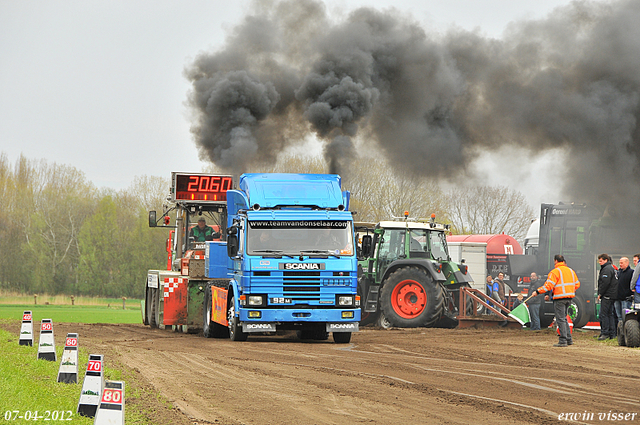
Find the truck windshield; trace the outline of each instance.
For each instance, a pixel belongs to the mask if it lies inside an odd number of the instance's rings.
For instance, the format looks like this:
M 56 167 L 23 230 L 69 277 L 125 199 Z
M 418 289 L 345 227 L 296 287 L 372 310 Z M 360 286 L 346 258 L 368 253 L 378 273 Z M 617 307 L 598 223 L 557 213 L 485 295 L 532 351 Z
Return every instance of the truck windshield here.
M 247 255 L 272 255 L 276 254 L 291 255 L 354 255 L 353 232 L 351 222 L 345 221 L 250 221 L 247 230 Z

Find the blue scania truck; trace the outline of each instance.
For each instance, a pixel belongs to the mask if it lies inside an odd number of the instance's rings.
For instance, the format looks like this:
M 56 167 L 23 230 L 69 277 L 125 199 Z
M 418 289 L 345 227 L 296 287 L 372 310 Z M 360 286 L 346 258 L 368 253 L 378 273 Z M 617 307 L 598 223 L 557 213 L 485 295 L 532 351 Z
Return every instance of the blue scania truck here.
M 151 326 L 175 328 L 192 332 L 201 329 L 205 337 L 229 338 L 235 341 L 246 340 L 249 334 L 271 333 L 282 330 L 296 330 L 301 339 L 326 340 L 331 332 L 336 343 L 347 343 L 358 329 L 360 318 L 360 298 L 357 294 L 357 261 L 355 249 L 353 218 L 349 208 L 349 193 L 341 191 L 341 180 L 338 175 L 257 173 L 241 175 L 235 190 L 229 176 L 173 174 L 172 199 L 176 203 L 157 220 L 155 212 L 150 213 L 150 226 L 175 228 L 175 233 L 166 246 L 171 248 L 167 271 L 150 270 L 148 276 L 146 304 L 142 319 Z M 213 228 L 207 241 L 195 240 L 193 229 L 204 217 Z M 171 227 L 170 213 L 176 211 L 176 225 Z M 188 178 L 192 183 L 178 183 Z

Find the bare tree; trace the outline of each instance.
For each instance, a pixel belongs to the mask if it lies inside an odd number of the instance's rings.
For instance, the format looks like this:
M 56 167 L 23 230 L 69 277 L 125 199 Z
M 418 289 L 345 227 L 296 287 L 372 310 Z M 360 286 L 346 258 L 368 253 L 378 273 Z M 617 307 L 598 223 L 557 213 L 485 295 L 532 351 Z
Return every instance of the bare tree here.
M 473 187 L 460 188 L 450 191 L 447 195 L 448 214 L 453 225 L 454 232 L 458 234 L 495 234 L 506 233 L 519 240 L 523 239 L 531 221 L 535 215 L 533 209 L 527 202 L 523 194 L 503 186 L 471 186 Z

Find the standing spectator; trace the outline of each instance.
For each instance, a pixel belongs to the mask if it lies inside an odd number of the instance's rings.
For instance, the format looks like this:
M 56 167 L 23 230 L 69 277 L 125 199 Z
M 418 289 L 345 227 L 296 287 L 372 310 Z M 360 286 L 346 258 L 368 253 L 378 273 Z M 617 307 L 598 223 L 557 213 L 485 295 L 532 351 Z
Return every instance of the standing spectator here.
M 640 284 L 639 280 L 640 272 L 640 267 L 637 265 L 640 261 L 640 254 L 635 254 L 633 258 L 634 267 L 635 267 L 633 275 L 631 280 L 630 287 L 634 295 L 634 303 L 640 303 Z
M 527 304 L 529 308 L 530 316 L 530 330 L 541 330 L 540 321 L 540 309 L 545 296 L 541 295 L 537 295 L 527 300 Z M 530 276 L 530 284 L 528 290 L 528 295 L 531 296 L 541 284 L 536 273 L 532 272 Z
M 614 317 L 614 303 L 618 293 L 618 284 L 615 272 L 610 258 L 608 254 L 599 254 L 598 261 L 601 267 L 598 279 L 598 299 L 601 303 L 600 312 L 600 320 L 601 332 L 598 340 L 614 339 L 616 336 L 616 325 Z
M 497 287 L 497 294 L 500 302 L 504 305 L 505 299 L 505 291 L 504 274 L 501 272 L 499 272 L 494 282 L 494 291 L 495 293 Z
M 631 301 L 633 293 L 631 290 L 630 285 L 633 274 L 633 270 L 629 266 L 629 259 L 626 257 L 622 257 L 619 262 L 618 277 L 618 295 L 614 303 L 615 312 L 619 323 L 623 323 L 626 309 L 631 309 Z
M 493 287 L 493 279 L 491 275 L 488 275 L 486 278 L 486 294 L 490 297 L 492 297 Z
M 546 283 L 531 294 L 534 295 L 552 290 L 555 317 L 559 332 L 559 342 L 553 347 L 566 347 L 573 344 L 572 336 L 570 330 L 567 320 L 568 309 L 572 300 L 575 296 L 576 290 L 580 287 L 580 283 L 574 270 L 566 266 L 565 260 L 562 255 L 556 254 L 554 257 L 555 268 L 549 274 Z

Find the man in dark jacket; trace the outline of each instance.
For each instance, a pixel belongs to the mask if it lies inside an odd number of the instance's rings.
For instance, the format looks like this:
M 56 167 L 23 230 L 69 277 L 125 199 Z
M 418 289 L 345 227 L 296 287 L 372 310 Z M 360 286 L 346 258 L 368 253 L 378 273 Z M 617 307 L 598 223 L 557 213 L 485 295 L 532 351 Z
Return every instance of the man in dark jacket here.
M 540 321 L 540 311 L 541 305 L 544 300 L 545 295 L 537 295 L 527 301 L 526 303 L 529 309 L 530 317 L 530 330 L 541 330 Z M 543 284 L 539 281 L 536 273 L 532 272 L 530 276 L 530 284 L 528 290 L 528 294 L 531 295 L 535 290 Z
M 620 266 L 618 270 L 618 295 L 614 304 L 616 315 L 619 323 L 624 321 L 625 310 L 631 308 L 631 300 L 633 297 L 633 292 L 631 291 L 630 284 L 634 271 L 629 266 L 629 259 L 626 257 L 621 257 L 619 264 Z
M 608 254 L 599 254 L 598 261 L 601 267 L 598 279 L 598 299 L 601 303 L 600 312 L 600 317 L 601 333 L 597 340 L 615 339 L 616 335 L 616 325 L 614 317 L 614 302 L 618 295 L 618 283 L 615 271 L 611 263 L 611 259 Z

